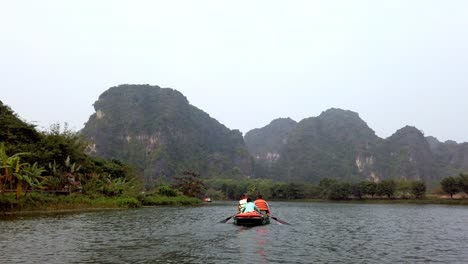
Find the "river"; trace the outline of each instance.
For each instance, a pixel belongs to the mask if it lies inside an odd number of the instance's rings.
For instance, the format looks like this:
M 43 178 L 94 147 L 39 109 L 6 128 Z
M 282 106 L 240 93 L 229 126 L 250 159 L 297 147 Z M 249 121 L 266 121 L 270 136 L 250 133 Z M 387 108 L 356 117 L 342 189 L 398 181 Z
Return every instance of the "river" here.
M 468 207 L 435 205 L 389 205 L 333 203 L 270 202 L 273 215 L 292 224 L 284 226 L 273 220 L 270 225 L 247 228 L 233 225 L 231 219 L 226 225 L 217 222 L 233 214 L 236 203 L 214 203 L 196 207 L 149 207 L 136 209 L 58 214 L 45 214 L 0 218 L 0 263 L 429 263 L 468 263 Z

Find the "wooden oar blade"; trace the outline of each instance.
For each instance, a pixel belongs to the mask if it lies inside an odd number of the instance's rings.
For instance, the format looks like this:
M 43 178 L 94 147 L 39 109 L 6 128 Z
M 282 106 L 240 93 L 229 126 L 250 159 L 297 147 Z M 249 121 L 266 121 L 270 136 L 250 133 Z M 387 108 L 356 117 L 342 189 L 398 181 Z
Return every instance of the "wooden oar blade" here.
M 230 216 L 227 218 L 220 221 L 219 223 L 225 223 L 231 219 L 231 218 L 235 216 L 236 215 L 231 215 L 233 216 Z
M 270 217 L 273 219 L 278 222 L 282 224 L 288 225 L 292 225 L 291 224 L 285 221 L 281 220 L 276 217 Z

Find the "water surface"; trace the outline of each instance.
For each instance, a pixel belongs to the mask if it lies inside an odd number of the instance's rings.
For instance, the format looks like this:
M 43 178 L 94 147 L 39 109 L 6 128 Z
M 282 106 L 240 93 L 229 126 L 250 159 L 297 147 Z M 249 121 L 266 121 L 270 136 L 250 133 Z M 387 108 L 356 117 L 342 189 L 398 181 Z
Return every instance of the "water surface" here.
M 236 207 L 235 203 L 215 203 L 197 207 L 151 207 L 136 209 L 65 214 L 49 214 L 30 216 L 21 216 L 0 220 L 0 263 L 338 263 L 466 263 L 468 259 L 468 208 L 460 206 L 426 205 L 373 205 L 363 204 L 271 202 L 273 215 L 293 225 L 282 225 L 273 220 L 270 225 L 248 228 L 233 225 L 232 220 L 225 224 L 216 223 L 233 214 Z

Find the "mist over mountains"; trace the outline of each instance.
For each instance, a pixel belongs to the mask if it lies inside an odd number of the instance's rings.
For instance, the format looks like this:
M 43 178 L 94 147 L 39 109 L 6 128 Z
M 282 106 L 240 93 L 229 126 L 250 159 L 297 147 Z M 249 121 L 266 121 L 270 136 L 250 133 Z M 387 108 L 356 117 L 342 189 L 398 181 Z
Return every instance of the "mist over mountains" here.
M 133 164 L 142 171 L 148 180 L 155 181 L 159 178 L 170 178 L 177 174 L 187 170 L 196 171 L 207 177 L 242 177 L 269 178 L 289 182 L 318 182 L 322 179 L 328 177 L 346 180 L 356 180 L 367 179 L 377 181 L 388 178 L 402 178 L 435 181 L 449 175 L 468 170 L 468 143 L 440 142 L 435 137 L 426 137 L 418 128 L 407 126 L 402 128 L 386 139 L 381 138 L 354 112 L 335 108 L 324 111 L 321 115 L 304 119 L 298 122 L 288 118 L 279 118 L 262 128 L 252 130 L 246 133 L 244 139 L 238 130 L 230 130 L 206 113 L 190 104 L 185 96 L 176 90 L 147 85 L 121 85 L 109 89 L 101 95 L 94 105 L 96 112 L 90 118 L 81 132 L 84 137 L 92 142 L 88 150 L 91 154 L 111 158 L 116 158 Z

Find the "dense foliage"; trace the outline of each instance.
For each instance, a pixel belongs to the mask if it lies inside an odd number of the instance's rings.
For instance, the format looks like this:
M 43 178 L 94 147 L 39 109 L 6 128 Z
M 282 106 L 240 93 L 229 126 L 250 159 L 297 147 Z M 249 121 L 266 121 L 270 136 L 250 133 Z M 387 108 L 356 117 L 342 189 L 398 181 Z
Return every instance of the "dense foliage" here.
M 238 180 L 216 178 L 204 181 L 207 189 L 207 195 L 214 199 L 228 199 L 235 200 L 239 198 L 241 194 L 246 194 L 253 197 L 261 193 L 265 199 L 278 199 L 282 200 L 301 199 L 322 199 L 339 200 L 383 198 L 420 199 L 424 197 L 426 192 L 426 184 L 422 181 L 413 181 L 389 179 L 378 183 L 369 181 L 349 182 L 339 180 L 332 178 L 325 178 L 321 180 L 319 184 L 303 183 L 299 184 L 295 183 L 290 183 L 278 182 L 268 179 L 236 179 Z
M 59 125 L 54 125 L 49 132 L 39 133 L 39 137 L 36 142 L 32 142 L 27 146 L 20 146 L 25 152 L 9 154 L 8 149 L 15 149 L 15 144 L 7 139 L 0 143 L 0 189 L 4 192 L 15 191 L 18 200 L 21 193 L 33 190 L 45 192 L 61 193 L 80 192 L 88 194 L 97 194 L 109 196 L 123 195 L 125 191 L 137 191 L 139 187 L 130 167 L 116 160 L 106 160 L 89 156 L 84 153 L 85 143 L 80 141 L 78 136 L 67 129 L 61 130 Z M 3 127 L 8 129 L 8 125 Z
M 448 194 L 453 198 L 453 195 L 462 192 L 466 193 L 468 196 L 468 174 L 460 173 L 458 177 L 453 177 L 451 176 L 443 178 L 441 182 L 441 186 L 443 191 Z
M 84 206 L 137 207 L 146 204 L 148 200 L 152 200 L 151 204 L 168 204 L 167 199 L 175 198 L 170 204 L 191 204 L 201 201 L 183 196 L 176 190 L 162 186 L 153 194 L 140 196 L 143 189 L 143 180 L 137 177 L 133 168 L 118 160 L 95 157 L 84 154 L 88 143 L 83 141 L 77 133 L 68 129 L 67 125 L 61 126 L 57 124 L 51 126 L 50 131 L 40 132 L 36 131 L 34 127 L 19 119 L 11 109 L 0 103 L 0 209 L 31 209 L 42 206 L 58 208 L 80 207 Z M 56 194 L 65 194 L 71 198 L 62 199 Z

